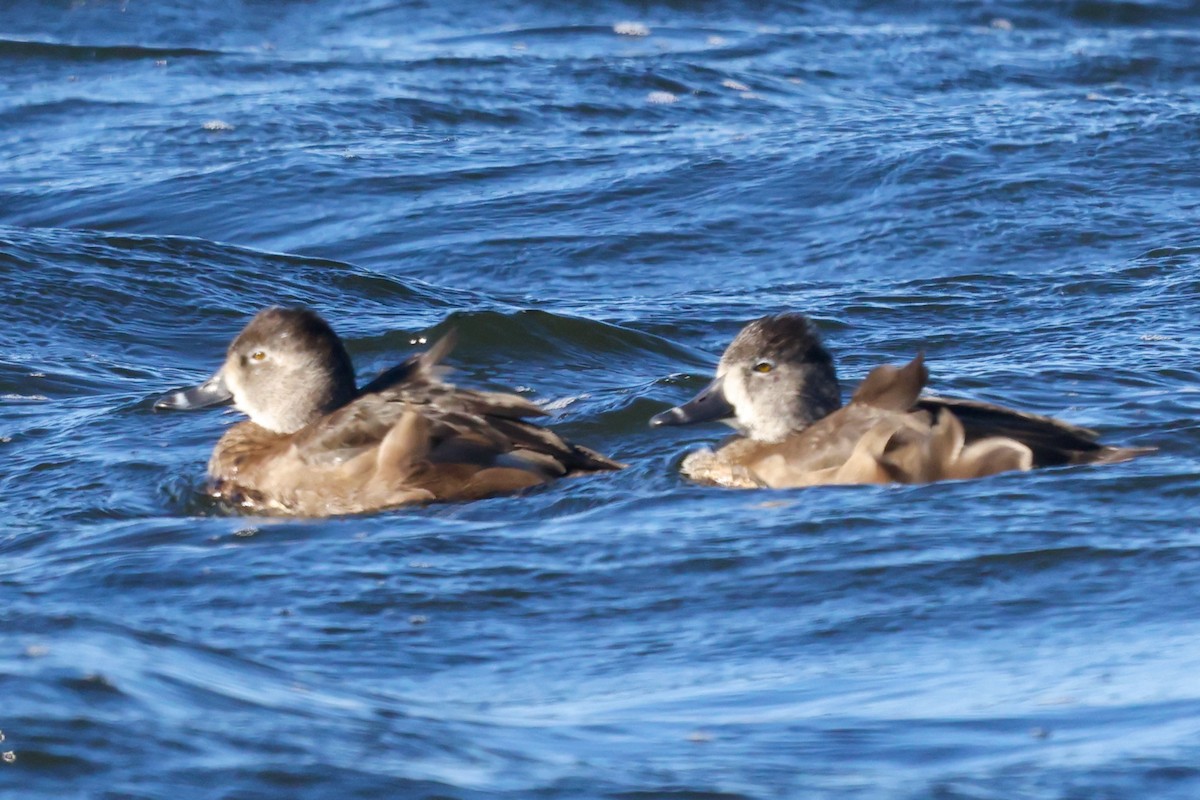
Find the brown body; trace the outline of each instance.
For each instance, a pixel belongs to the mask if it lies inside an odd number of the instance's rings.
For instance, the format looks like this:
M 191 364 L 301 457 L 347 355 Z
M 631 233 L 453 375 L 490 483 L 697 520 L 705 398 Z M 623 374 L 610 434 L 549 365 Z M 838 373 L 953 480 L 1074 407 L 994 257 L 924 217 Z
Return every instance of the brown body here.
M 327 323 L 308 309 L 268 309 L 261 312 L 232 343 L 223 366 L 206 384 L 162 398 L 156 408 L 196 409 L 231 399 L 252 418 L 233 426 L 219 439 L 209 462 L 212 495 L 255 512 L 317 516 L 354 513 L 417 503 L 471 500 L 512 492 L 578 473 L 618 469 L 624 466 L 530 421 L 546 412 L 515 394 L 462 389 L 443 382 L 439 363 L 453 346 L 453 336 L 444 338 L 427 351 L 382 374 L 361 390 L 355 389 L 348 355 Z
M 234 425 L 218 441 L 208 465 L 214 496 L 255 511 L 317 516 L 348 513 L 427 502 L 473 500 L 513 492 L 573 474 L 623 466 L 588 449 L 569 444 L 552 432 L 513 416 L 500 416 L 485 409 L 461 413 L 448 422 L 428 405 L 386 396 L 366 397 L 296 433 L 278 434 L 247 421 Z M 389 427 L 370 412 L 381 406 L 396 417 Z
M 1154 448 L 1118 448 L 1097 443 L 1097 433 L 1056 419 L 974 401 L 922 396 L 928 373 L 920 356 L 901 368 L 881 365 L 868 375 L 845 406 L 837 407 L 833 368 L 809 321 L 798 315 L 783 315 L 750 324 L 727 351 L 715 382 L 690 403 L 657 416 L 654 424 L 684 424 L 729 413 L 750 432 L 732 437 L 717 449 L 692 452 L 683 461 L 682 472 L 700 483 L 740 488 L 784 488 L 831 484 L 914 483 L 973 478 L 1037 467 L 1124 461 Z M 766 376 L 785 373 L 785 382 L 769 387 Z M 805 388 L 809 398 L 823 398 L 821 406 L 794 389 L 796 385 Z

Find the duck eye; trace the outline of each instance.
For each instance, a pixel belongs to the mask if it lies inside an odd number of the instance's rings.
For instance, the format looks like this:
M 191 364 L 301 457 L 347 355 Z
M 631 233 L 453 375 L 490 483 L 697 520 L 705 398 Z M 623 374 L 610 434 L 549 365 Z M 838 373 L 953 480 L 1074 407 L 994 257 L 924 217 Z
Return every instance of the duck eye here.
M 771 372 L 773 370 L 774 366 L 770 361 L 760 361 L 751 368 L 757 373 L 764 374 Z
M 251 358 L 255 361 L 261 361 L 265 359 L 266 355 L 265 351 L 258 350 L 251 354 Z

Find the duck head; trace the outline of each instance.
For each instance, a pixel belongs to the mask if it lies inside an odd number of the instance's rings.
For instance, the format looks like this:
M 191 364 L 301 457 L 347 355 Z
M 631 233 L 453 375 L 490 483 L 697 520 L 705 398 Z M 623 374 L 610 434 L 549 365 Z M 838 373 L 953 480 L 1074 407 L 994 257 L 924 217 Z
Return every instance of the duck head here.
M 790 433 L 803 429 L 841 407 L 840 391 L 832 358 L 823 345 L 812 321 L 802 314 L 784 313 L 755 320 L 744 327 L 722 355 L 713 381 L 689 402 L 651 418 L 652 426 L 681 425 L 710 421 L 726 422 L 750 439 L 767 442 L 780 441 Z
M 224 364 L 211 378 L 198 386 L 168 394 L 155 403 L 154 409 L 192 410 L 231 402 L 261 427 L 282 434 L 292 433 L 353 399 L 357 393 L 352 362 L 341 341 L 326 321 L 310 309 L 271 307 L 258 313 L 229 346 Z

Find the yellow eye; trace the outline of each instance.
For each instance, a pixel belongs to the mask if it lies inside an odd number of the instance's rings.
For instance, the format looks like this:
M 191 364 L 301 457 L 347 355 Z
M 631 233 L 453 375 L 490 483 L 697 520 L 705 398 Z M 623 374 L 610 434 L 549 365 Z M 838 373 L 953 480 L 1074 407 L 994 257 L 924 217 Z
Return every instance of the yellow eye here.
M 256 361 L 263 361 L 266 357 L 266 352 L 259 350 L 261 351 L 255 351 L 251 356 L 252 359 Z
M 771 372 L 774 367 L 770 362 L 763 361 L 754 365 L 752 369 L 757 373 L 764 374 Z

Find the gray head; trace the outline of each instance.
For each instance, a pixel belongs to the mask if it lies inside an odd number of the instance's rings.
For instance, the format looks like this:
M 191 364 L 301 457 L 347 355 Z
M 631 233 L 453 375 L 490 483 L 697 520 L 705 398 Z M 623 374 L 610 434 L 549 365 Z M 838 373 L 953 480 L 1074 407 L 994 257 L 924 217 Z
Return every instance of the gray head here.
M 257 424 L 277 433 L 292 433 L 353 399 L 357 393 L 351 360 L 338 336 L 320 316 L 309 309 L 272 307 L 259 312 L 231 343 L 223 365 L 212 378 L 199 386 L 167 395 L 155 403 L 155 408 L 192 409 L 216 405 L 230 400 Z
M 651 425 L 679 425 L 712 420 L 725 421 L 750 438 L 767 442 L 780 441 L 792 432 L 803 429 L 841 407 L 840 391 L 832 358 L 823 345 L 814 324 L 802 314 L 787 313 L 761 318 L 746 325 L 725 351 L 717 368 L 716 379 L 690 402 L 655 416 Z

